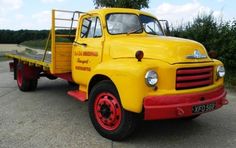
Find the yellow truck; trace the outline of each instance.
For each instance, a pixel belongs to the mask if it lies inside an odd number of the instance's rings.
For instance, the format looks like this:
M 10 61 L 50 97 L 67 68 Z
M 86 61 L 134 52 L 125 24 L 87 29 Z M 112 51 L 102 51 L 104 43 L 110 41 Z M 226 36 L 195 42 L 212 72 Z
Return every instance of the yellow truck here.
M 52 10 L 52 26 L 44 54 L 31 55 L 19 53 L 10 53 L 6 55 L 14 60 L 10 64 L 11 71 L 14 71 L 14 77 L 17 81 L 19 89 L 23 91 L 32 91 L 36 89 L 39 77 L 45 76 L 51 79 L 60 78 L 77 85 L 77 89 L 68 92 L 69 95 L 83 102 L 88 101 L 88 108 L 91 121 L 98 133 L 107 138 L 114 140 L 121 140 L 130 135 L 134 130 L 137 124 L 137 119 L 141 118 L 145 120 L 179 119 L 193 119 L 204 113 L 210 112 L 220 108 L 224 105 L 228 104 L 224 87 L 224 80 L 225 70 L 222 62 L 209 57 L 203 45 L 197 42 L 190 40 L 166 36 L 157 18 L 151 14 L 141 11 L 132 9 L 110 8 L 105 8 L 86 12 L 58 10 Z M 72 18 L 59 17 L 65 14 L 72 14 Z M 68 26 L 63 26 L 64 22 L 70 22 Z M 58 13 L 64 13 L 59 16 Z

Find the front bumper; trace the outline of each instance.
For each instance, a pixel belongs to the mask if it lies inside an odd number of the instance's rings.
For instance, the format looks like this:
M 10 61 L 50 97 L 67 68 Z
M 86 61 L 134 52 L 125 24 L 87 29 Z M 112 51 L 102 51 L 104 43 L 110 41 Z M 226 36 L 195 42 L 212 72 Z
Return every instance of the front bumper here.
M 216 105 L 214 110 L 218 109 L 224 105 L 228 104 L 228 100 L 226 99 L 226 95 L 227 93 L 224 88 L 225 87 L 220 87 L 213 90 L 206 92 L 195 93 L 189 94 L 174 95 L 156 96 L 148 96 L 144 98 L 144 120 L 148 120 L 170 119 L 188 117 L 197 114 L 193 114 L 192 111 L 193 106 L 212 103 L 215 102 L 215 106 Z

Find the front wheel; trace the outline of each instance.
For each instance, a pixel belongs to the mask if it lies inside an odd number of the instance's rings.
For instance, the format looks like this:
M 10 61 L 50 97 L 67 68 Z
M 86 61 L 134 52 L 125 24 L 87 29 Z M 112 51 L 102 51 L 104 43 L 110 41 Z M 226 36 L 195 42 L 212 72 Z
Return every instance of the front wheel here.
M 124 110 L 121 104 L 118 92 L 116 88 L 112 82 L 107 80 L 100 82 L 94 86 L 90 94 L 88 107 L 89 111 L 90 118 L 96 130 L 104 137 L 109 139 L 118 141 L 123 139 L 130 135 L 134 130 L 136 126 L 136 119 L 133 113 Z

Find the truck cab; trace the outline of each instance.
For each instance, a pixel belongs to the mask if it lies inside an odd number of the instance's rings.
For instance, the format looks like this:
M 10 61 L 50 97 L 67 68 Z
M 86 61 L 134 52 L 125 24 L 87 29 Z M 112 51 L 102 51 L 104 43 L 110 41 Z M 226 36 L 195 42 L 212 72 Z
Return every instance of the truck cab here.
M 59 77 L 78 84 L 78 89 L 69 91 L 68 94 L 81 101 L 88 101 L 89 114 L 92 122 L 96 130 L 104 137 L 114 140 L 122 140 L 133 132 L 137 124 L 137 118 L 140 117 L 145 120 L 182 119 L 193 119 L 204 113 L 216 110 L 227 104 L 226 93 L 224 86 L 224 78 L 225 72 L 223 63 L 218 60 L 209 57 L 205 48 L 202 44 L 195 41 L 184 39 L 166 36 L 157 18 L 150 14 L 139 10 L 119 8 L 105 8 L 82 13 L 79 18 L 73 43 L 55 44 L 55 29 L 52 29 L 52 62 L 49 69 L 44 71 L 49 74 Z

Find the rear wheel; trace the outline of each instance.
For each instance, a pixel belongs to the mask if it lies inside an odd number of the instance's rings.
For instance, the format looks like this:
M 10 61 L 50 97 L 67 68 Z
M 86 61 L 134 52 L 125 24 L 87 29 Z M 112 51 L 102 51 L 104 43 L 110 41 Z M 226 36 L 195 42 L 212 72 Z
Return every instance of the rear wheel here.
M 32 71 L 33 70 L 29 71 L 30 68 L 25 65 L 21 63 L 18 63 L 17 68 L 16 74 L 17 78 L 17 84 L 20 90 L 23 91 L 32 91 L 36 89 L 37 87 L 38 79 L 35 75 L 35 77 L 32 77 L 33 75 L 32 76 Z M 31 77 L 29 77 L 30 75 Z
M 95 85 L 90 94 L 89 101 L 89 112 L 91 120 L 96 130 L 104 137 L 113 140 L 121 140 L 125 138 L 131 134 L 134 130 L 136 126 L 136 119 L 133 113 L 127 111 L 123 109 L 121 104 L 120 101 L 119 95 L 116 89 L 116 88 L 112 82 L 107 80 L 105 81 L 99 82 L 99 83 Z

